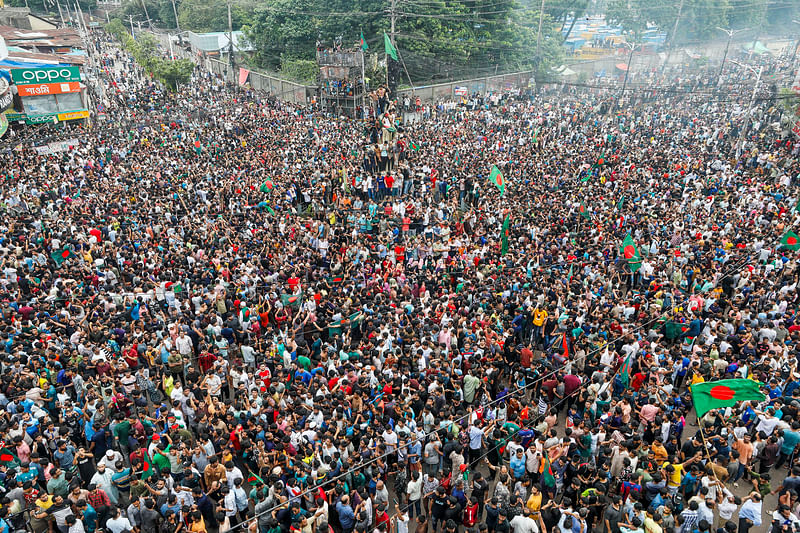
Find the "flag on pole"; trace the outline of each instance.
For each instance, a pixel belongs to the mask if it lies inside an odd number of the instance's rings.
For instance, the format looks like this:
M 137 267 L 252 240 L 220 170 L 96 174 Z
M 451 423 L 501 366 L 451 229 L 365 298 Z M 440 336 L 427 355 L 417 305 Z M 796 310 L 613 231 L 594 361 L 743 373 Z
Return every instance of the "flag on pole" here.
M 413 151 L 419 151 L 420 147 L 417 143 L 412 140 L 410 142 L 410 146 Z
M 368 50 L 368 45 L 365 39 L 363 33 L 363 29 L 361 32 L 360 39 L 361 49 L 364 51 Z
M 394 60 L 397 61 L 398 57 L 396 49 L 392 43 L 388 35 L 384 31 L 384 36 L 385 54 L 389 56 Z
M 202 145 L 198 134 L 195 138 L 193 145 L 194 145 L 194 149 L 197 154 L 200 154 L 202 151 Z
M 544 465 L 542 475 L 542 482 L 545 486 L 550 487 L 555 487 L 556 481 L 549 458 L 546 449 L 544 452 Z
M 263 479 L 257 475 L 251 472 L 250 473 L 247 479 L 248 483 L 252 486 L 256 486 L 264 483 Z
M 299 308 L 302 303 L 302 294 L 294 295 L 282 294 L 281 299 L 284 306 L 291 307 Z
M 496 165 L 492 165 L 491 172 L 489 178 L 492 183 L 499 189 L 502 195 L 505 191 L 505 181 L 503 175 Z
M 754 400 L 761 402 L 767 398 L 760 390 L 762 383 L 749 379 L 740 378 L 698 383 L 691 386 L 691 392 L 698 419 L 710 410 L 719 408 L 732 406 L 741 401 L 747 401 Z
M 507 255 L 509 245 L 508 240 L 510 224 L 510 216 L 507 214 L 505 217 L 502 227 L 501 234 L 502 237 L 501 242 L 501 255 Z
M 796 250 L 800 249 L 800 243 L 798 240 L 798 235 L 792 231 L 788 230 L 781 239 L 781 243 L 784 248 L 791 250 Z
M 144 480 L 155 474 L 155 470 L 153 466 L 152 461 L 148 453 L 146 451 L 143 456 L 143 467 L 142 472 L 141 479 Z
M 626 389 L 627 389 L 630 382 L 631 357 L 629 353 L 619 371 L 620 378 L 622 382 Z
M 588 220 L 592 217 L 591 216 L 588 209 L 583 201 L 581 201 L 579 211 L 580 215 L 585 219 Z
M 641 266 L 642 259 L 638 248 L 632 238 L 630 234 L 627 234 L 619 249 L 619 254 L 625 258 L 632 272 L 636 272 Z

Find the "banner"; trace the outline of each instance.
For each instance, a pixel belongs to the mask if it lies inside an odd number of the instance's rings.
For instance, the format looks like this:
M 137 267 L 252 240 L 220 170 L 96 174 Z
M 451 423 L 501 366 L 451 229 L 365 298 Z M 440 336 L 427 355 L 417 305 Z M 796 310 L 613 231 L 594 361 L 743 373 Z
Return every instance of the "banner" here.
M 242 86 L 246 83 L 249 76 L 250 72 L 248 69 L 242 68 L 240 66 L 239 73 L 239 85 Z
M 8 129 L 9 125 L 9 123 L 7 119 L 5 114 L 1 113 L 0 114 L 0 137 L 1 139 Z
M 46 95 L 51 95 L 76 92 L 80 92 L 80 82 L 64 82 L 62 83 L 47 83 L 31 85 L 18 85 L 18 93 L 23 97 Z
M 37 154 L 42 155 L 54 154 L 71 150 L 73 147 L 77 146 L 79 142 L 75 137 L 64 141 L 53 142 L 45 145 L 33 147 Z

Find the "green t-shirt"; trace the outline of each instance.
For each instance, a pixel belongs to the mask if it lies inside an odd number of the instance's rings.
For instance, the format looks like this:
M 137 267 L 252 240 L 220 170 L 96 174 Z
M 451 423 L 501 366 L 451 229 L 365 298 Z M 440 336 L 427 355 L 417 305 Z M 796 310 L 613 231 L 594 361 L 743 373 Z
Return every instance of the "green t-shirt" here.
M 302 355 L 297 357 L 297 363 L 301 366 L 307 370 L 311 370 L 311 360 L 307 357 Z
M 153 463 L 158 467 L 160 471 L 170 471 L 170 461 L 166 455 L 168 454 L 171 448 L 171 445 L 164 450 L 164 455 L 157 453 L 157 452 L 153 454 Z
M 124 420 L 116 425 L 114 428 L 114 435 L 121 441 L 126 445 L 127 445 L 131 427 L 130 421 Z

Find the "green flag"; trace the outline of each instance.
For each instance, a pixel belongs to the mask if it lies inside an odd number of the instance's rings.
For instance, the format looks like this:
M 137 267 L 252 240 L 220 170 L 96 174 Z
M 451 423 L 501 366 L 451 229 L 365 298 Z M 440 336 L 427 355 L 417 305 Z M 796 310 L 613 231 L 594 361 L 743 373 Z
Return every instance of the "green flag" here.
M 63 248 L 53 251 L 50 256 L 56 264 L 59 267 L 65 260 L 69 258 L 72 254 L 71 249 L 64 247 Z
M 800 249 L 800 243 L 798 240 L 798 235 L 792 231 L 788 230 L 781 239 L 781 243 L 784 248 L 791 250 L 796 250 Z
M 299 308 L 302 303 L 302 294 L 294 295 L 282 294 L 281 299 L 284 306 L 291 307 Z
M 624 194 L 620 199 L 616 206 L 616 208 L 619 212 L 621 210 L 624 204 L 625 198 Z
M 761 402 L 767 398 L 760 390 L 762 383 L 748 379 L 740 378 L 698 383 L 691 386 L 691 392 L 698 419 L 710 410 L 720 408 L 732 406 L 741 401 L 747 401 L 754 400 Z
M 385 54 L 389 56 L 396 61 L 398 60 L 398 57 L 396 49 L 392 43 L 388 35 L 384 31 L 384 36 Z
M 9 468 L 18 466 L 20 463 L 17 455 L 9 448 L 4 446 L 0 446 L 0 464 Z
M 568 274 L 568 284 L 570 284 L 573 277 L 573 264 L 570 264 L 570 268 Z
M 800 199 L 799 199 L 795 207 L 795 211 L 800 213 Z
M 489 178 L 492 183 L 499 189 L 502 195 L 505 191 L 505 181 L 503 175 L 496 165 L 492 165 L 491 172 Z
M 248 483 L 252 486 L 263 485 L 264 483 L 263 479 L 261 478 L 257 475 L 251 472 L 248 477 L 247 479 Z
M 272 215 L 275 215 L 275 211 L 268 205 L 267 204 L 266 208 L 268 212 Z
M 556 481 L 547 452 L 545 450 L 544 455 L 544 466 L 542 476 L 542 482 L 545 486 L 550 487 L 555 487 Z
M 581 202 L 579 212 L 582 217 L 588 220 L 592 217 L 591 216 L 590 213 L 585 204 L 582 200 Z
M 413 151 L 419 151 L 420 147 L 419 145 L 412 140 L 410 142 L 410 146 Z
M 458 166 L 460 162 L 459 152 L 460 151 L 456 150 L 454 158 L 454 166 Z
M 142 470 L 141 479 L 144 480 L 155 474 L 155 468 L 153 468 L 152 460 L 150 458 L 149 454 L 145 452 L 143 458 L 143 466 Z
M 628 388 L 630 380 L 631 357 L 630 353 L 625 360 L 622 366 L 619 371 L 620 378 L 622 382 L 626 389 Z
M 501 255 L 506 255 L 508 251 L 509 245 L 508 240 L 510 224 L 510 216 L 506 215 L 502 226 L 501 235 Z
M 627 234 L 625 239 L 619 249 L 619 254 L 625 258 L 632 272 L 636 272 L 641 266 L 642 259 L 638 248 L 632 238 L 630 234 Z
M 363 30 L 362 29 L 360 37 L 361 49 L 364 51 L 368 50 L 368 46 L 363 34 Z
M 591 172 L 587 172 L 585 176 L 581 179 L 581 183 L 588 182 L 592 175 Z

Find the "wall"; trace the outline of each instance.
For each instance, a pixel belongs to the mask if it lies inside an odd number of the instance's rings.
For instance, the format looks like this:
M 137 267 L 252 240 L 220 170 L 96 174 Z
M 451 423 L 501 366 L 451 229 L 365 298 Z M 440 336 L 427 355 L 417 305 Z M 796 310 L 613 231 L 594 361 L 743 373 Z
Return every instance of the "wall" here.
M 307 86 L 254 71 L 250 71 L 249 82 L 250 86 L 254 89 L 266 92 L 279 99 L 285 101 L 303 105 L 308 104 L 313 97 L 316 91 L 316 87 L 311 86 Z M 229 67 L 228 63 L 213 59 L 207 59 L 206 64 L 209 70 L 214 73 L 225 76 Z M 235 73 L 238 83 L 238 67 Z

